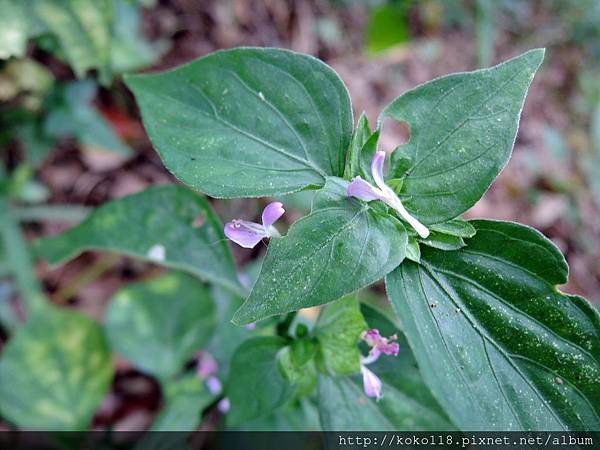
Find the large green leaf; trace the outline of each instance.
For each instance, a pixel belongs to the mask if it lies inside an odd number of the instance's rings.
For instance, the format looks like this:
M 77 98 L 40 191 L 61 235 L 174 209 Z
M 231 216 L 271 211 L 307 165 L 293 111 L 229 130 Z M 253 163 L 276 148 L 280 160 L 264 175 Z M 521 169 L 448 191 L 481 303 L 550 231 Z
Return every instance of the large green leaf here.
M 92 212 L 81 224 L 57 236 L 43 239 L 37 242 L 37 254 L 53 264 L 58 264 L 74 257 L 86 250 L 103 250 L 112 251 L 186 271 L 208 281 L 220 284 L 239 293 L 245 292 L 238 282 L 234 263 L 223 234 L 223 227 L 206 199 L 180 186 L 167 185 L 148 189 L 140 193 L 109 202 Z M 199 227 L 194 225 L 199 217 L 205 218 Z
M 226 394 L 231 403 L 231 409 L 227 417 L 229 426 L 235 426 L 247 421 L 267 415 L 290 399 L 295 389 L 284 376 L 279 367 L 277 359 L 279 352 L 288 344 L 284 338 L 274 337 L 258 337 L 246 341 L 239 346 L 233 357 L 228 381 L 226 387 Z
M 132 362 L 137 368 L 165 380 L 181 371 L 185 363 L 191 359 L 194 354 L 206 345 L 216 325 L 215 305 L 207 287 L 198 280 L 190 275 L 180 272 L 171 272 L 148 282 L 143 282 L 125 287 L 114 296 L 107 311 L 106 320 L 107 333 L 113 349 Z
M 15 334 L 4 349 L 0 359 L 0 414 L 22 428 L 49 430 L 82 430 L 88 427 L 97 408 L 110 386 L 113 374 L 110 351 L 100 326 L 90 319 L 75 312 L 57 310 L 49 307 L 30 318 Z
M 387 117 L 407 122 L 411 129 L 410 142 L 397 150 L 412 161 L 405 174 L 400 197 L 408 210 L 426 224 L 442 222 L 460 215 L 478 201 L 509 160 L 518 127 L 520 115 L 526 93 L 536 71 L 543 59 L 544 51 L 538 48 L 490 69 L 449 75 L 424 84 L 404 94 L 389 105 L 381 114 L 380 121 Z
M 347 89 L 333 70 L 315 58 L 280 49 L 240 48 L 220 51 L 170 71 L 157 74 L 127 76 L 125 80 L 136 96 L 146 130 L 168 169 L 183 182 L 214 197 L 252 197 L 274 195 L 293 192 L 309 186 L 322 186 L 327 175 L 341 176 L 352 129 L 352 113 Z
M 399 265 L 404 258 L 408 235 L 401 223 L 387 214 L 380 214 L 373 209 L 374 205 L 350 198 L 346 194 L 347 182 L 338 178 L 329 178 L 325 186 L 315 197 L 311 214 L 296 222 L 285 237 L 272 239 L 259 277 L 247 301 L 236 313 L 233 320 L 238 324 L 245 324 L 271 316 L 329 302 L 377 281 Z
M 323 430 L 349 431 L 418 430 L 452 430 L 453 426 L 431 394 L 424 382 L 404 336 L 387 318 L 373 308 L 363 305 L 362 309 L 370 328 L 376 328 L 385 336 L 397 335 L 401 353 L 396 357 L 384 355 L 375 363 L 368 367 L 383 380 L 383 397 L 378 402 L 364 395 L 361 376 L 347 377 L 334 377 L 323 374 L 319 375 L 319 411 Z
M 600 321 L 598 313 L 584 299 L 561 294 L 554 285 L 566 283 L 568 267 L 559 250 L 538 231 L 511 222 L 473 221 L 478 234 L 466 241 L 467 247 L 456 251 L 444 251 L 423 247 L 420 266 L 407 261 L 387 277 L 388 292 L 427 382 L 434 394 L 460 428 L 471 430 L 594 430 L 600 428 Z

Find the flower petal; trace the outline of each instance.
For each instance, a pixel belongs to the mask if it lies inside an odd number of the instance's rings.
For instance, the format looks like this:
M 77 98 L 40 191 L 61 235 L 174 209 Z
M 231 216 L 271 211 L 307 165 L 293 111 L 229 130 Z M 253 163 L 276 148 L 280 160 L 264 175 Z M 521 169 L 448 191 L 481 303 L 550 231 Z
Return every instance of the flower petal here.
M 210 393 L 214 395 L 218 395 L 222 392 L 223 388 L 221 381 L 215 376 L 210 376 L 206 381 L 206 386 Z
M 272 202 L 265 207 L 262 214 L 262 222 L 265 229 L 268 230 L 285 212 L 282 202 Z
M 226 397 L 225 397 L 217 404 L 217 408 L 221 413 L 226 414 L 230 409 L 230 400 Z
M 224 231 L 225 235 L 231 240 L 237 244 L 245 248 L 253 248 L 264 238 L 268 236 L 261 225 L 252 222 L 248 222 L 241 220 L 234 220 L 225 224 Z
M 204 378 L 208 377 L 217 373 L 218 369 L 218 364 L 214 358 L 209 352 L 205 351 L 200 351 L 196 356 L 196 372 L 198 376 Z
M 382 383 L 380 379 L 371 371 L 362 364 L 361 369 L 363 380 L 363 387 L 365 394 L 369 397 L 375 397 L 379 400 L 382 396 Z
M 386 154 L 384 151 L 376 151 L 376 152 L 372 160 L 371 168 L 372 176 L 375 182 L 380 189 L 385 192 L 386 187 L 383 175 L 383 168 L 385 160 Z
M 356 176 L 348 186 L 347 191 L 347 195 L 351 197 L 355 197 L 362 200 L 367 202 L 380 199 L 381 195 L 378 189 L 374 187 L 369 183 L 361 178 L 362 177 Z
M 368 345 L 372 348 L 370 355 L 377 356 L 381 353 L 393 356 L 397 356 L 399 352 L 399 345 L 396 341 L 398 336 L 394 335 L 388 338 L 381 336 L 378 329 L 370 329 L 363 334 L 363 338 Z

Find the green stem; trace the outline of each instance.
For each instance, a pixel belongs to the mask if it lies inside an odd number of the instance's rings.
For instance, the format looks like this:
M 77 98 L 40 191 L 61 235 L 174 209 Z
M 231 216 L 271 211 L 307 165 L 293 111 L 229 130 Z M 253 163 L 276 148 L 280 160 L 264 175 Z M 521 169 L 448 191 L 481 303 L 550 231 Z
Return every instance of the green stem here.
M 8 267 L 15 278 L 17 287 L 22 297 L 27 313 L 31 314 L 45 306 L 45 301 L 40 284 L 36 276 L 34 267 L 27 243 L 16 220 L 12 213 L 9 203 L 4 199 L 0 198 L 0 232 L 2 239 Z
M 63 222 L 79 222 L 85 218 L 89 213 L 90 209 L 82 206 L 64 205 L 57 204 L 55 205 L 42 205 L 23 207 L 13 207 L 13 214 L 18 221 L 25 222 L 44 222 L 48 221 Z

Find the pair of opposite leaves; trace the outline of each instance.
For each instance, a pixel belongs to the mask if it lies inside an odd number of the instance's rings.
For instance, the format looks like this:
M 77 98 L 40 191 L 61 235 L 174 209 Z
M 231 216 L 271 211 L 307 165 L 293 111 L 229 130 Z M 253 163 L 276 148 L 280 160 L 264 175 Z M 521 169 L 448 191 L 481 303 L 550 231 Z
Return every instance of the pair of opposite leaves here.
M 146 130 L 168 169 L 187 185 L 216 198 L 277 196 L 309 188 L 321 188 L 314 201 L 311 214 L 295 223 L 286 237 L 272 241 L 260 276 L 247 301 L 233 319 L 242 325 L 272 315 L 332 301 L 382 278 L 404 260 L 408 236 L 401 222 L 362 202 L 347 198 L 343 177 L 353 126 L 351 103 L 346 87 L 333 70 L 315 58 L 279 49 L 242 48 L 217 52 L 165 73 L 127 76 L 126 80 L 140 106 Z M 408 91 L 385 108 L 378 122 L 387 117 L 410 124 L 411 141 L 396 152 L 407 162 L 400 197 L 408 211 L 426 225 L 442 223 L 459 216 L 481 198 L 510 157 L 526 92 L 543 58 L 544 50 L 533 50 L 493 68 L 443 77 Z

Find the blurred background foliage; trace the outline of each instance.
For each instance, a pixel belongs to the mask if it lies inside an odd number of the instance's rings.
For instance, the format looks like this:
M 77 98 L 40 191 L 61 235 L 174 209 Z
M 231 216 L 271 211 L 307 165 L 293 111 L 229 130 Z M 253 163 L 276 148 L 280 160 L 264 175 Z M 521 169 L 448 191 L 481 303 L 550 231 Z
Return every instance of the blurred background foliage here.
M 42 298 L 100 320 L 113 296 L 108 319 L 116 324 L 109 338 L 132 348 L 141 345 L 134 330 L 118 325 L 118 308 L 128 308 L 126 299 L 154 289 L 179 298 L 180 283 L 199 283 L 189 278 L 178 279 L 171 290 L 160 291 L 170 275 L 149 264 L 127 258 L 88 252 L 57 269 L 36 261 L 28 243 L 37 238 L 58 233 L 81 221 L 93 207 L 156 184 L 174 183 L 144 134 L 133 99 L 120 78 L 124 72 L 168 69 L 218 49 L 244 45 L 284 47 L 318 56 L 336 69 L 350 89 L 356 117 L 364 110 L 372 122 L 383 106 L 408 89 L 440 75 L 487 66 L 535 47 L 547 47 L 546 60 L 529 93 L 512 161 L 489 192 L 467 215 L 519 221 L 539 228 L 561 248 L 571 265 L 570 280 L 564 291 L 586 296 L 594 304 L 600 303 L 600 29 L 600 3 L 596 0 L 187 0 L 41 0 L 30 2 L 0 0 L 0 223 L 0 339 L 3 344 Z M 193 397 L 195 409 L 214 404 L 215 399 L 192 377 L 168 381 L 135 357 L 117 360 L 116 377 L 92 423 L 95 428 L 144 429 L 154 420 L 155 429 L 197 426 L 178 422 Z M 224 222 L 234 217 L 252 218 L 259 215 L 266 200 L 213 201 L 213 205 Z M 315 406 L 305 401 L 287 413 L 252 425 L 293 427 L 299 410 L 316 426 Z M 178 370 L 192 358 L 193 348 L 218 345 L 198 335 L 190 350 L 174 356 L 168 348 L 155 350 L 175 366 L 162 365 L 162 370 Z M 290 224 L 308 211 L 312 195 L 306 192 L 282 198 L 287 207 L 286 224 Z M 253 274 L 266 247 L 260 246 L 252 251 L 234 249 L 238 265 Z M 226 323 L 237 301 L 214 289 L 211 295 L 219 300 L 214 321 Z M 398 126 L 385 131 L 380 144 L 388 150 L 409 139 L 409 130 Z M 213 339 L 238 339 L 240 331 L 228 326 Z M 377 286 L 361 295 L 372 302 L 381 303 L 382 291 Z M 218 411 L 207 418 L 208 423 L 218 421 Z M 133 334 L 116 341 L 116 333 Z M 221 362 L 226 367 L 233 348 Z M 130 283 L 153 279 L 145 286 Z M 199 320 L 208 313 L 197 310 Z M 129 347 L 119 352 L 127 356 Z

